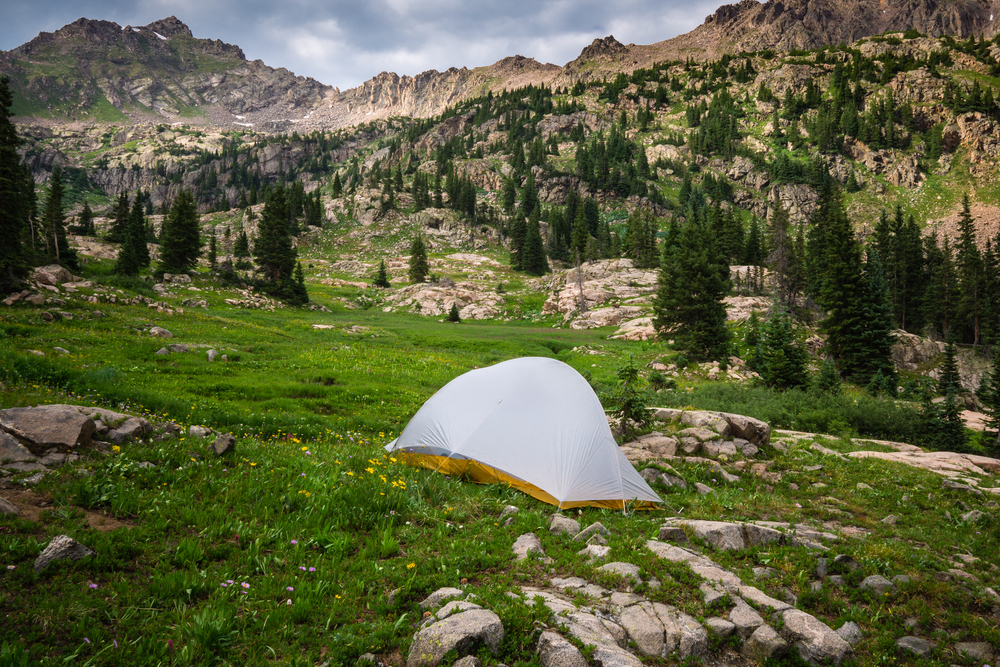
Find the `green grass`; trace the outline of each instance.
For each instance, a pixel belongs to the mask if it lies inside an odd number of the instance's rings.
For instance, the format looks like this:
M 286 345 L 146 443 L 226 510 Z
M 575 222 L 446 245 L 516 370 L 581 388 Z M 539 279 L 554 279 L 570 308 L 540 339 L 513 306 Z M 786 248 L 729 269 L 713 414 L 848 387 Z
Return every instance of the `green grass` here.
M 421 612 L 417 603 L 440 586 L 461 586 L 499 615 L 507 632 L 499 654 L 486 663 L 536 664 L 534 627 L 554 622 L 545 610 L 506 595 L 522 584 L 544 585 L 551 576 L 577 576 L 624 591 L 628 584 L 576 556 L 580 545 L 546 533 L 549 507 L 505 487 L 477 485 L 401 465 L 382 450 L 426 399 L 451 379 L 468 370 L 522 355 L 555 356 L 581 371 L 600 389 L 614 386 L 614 371 L 632 353 L 640 364 L 674 354 L 662 345 L 605 340 L 606 332 L 569 330 L 523 322 L 443 324 L 435 319 L 370 310 L 315 313 L 286 308 L 269 313 L 228 308 L 210 281 L 200 276 L 194 281 L 212 306 L 168 317 L 141 306 L 69 304 L 75 319 L 42 325 L 34 308 L 9 307 L 0 326 L 0 407 L 56 402 L 95 404 L 236 433 L 236 454 L 220 460 L 208 451 L 209 440 L 181 437 L 126 445 L 106 456 L 97 454 L 49 476 L 35 489 L 51 502 L 37 522 L 0 518 L 0 647 L 0 664 L 15 664 L 22 652 L 30 664 L 153 665 L 249 664 L 350 665 L 366 651 L 395 666 L 403 665 Z M 972 527 L 943 517 L 973 508 L 996 512 L 988 500 L 942 490 L 936 475 L 875 460 L 845 461 L 819 456 L 803 441 L 783 455 L 769 449 L 770 469 L 785 476 L 773 485 L 744 472 L 737 484 L 723 485 L 710 467 L 697 461 L 672 463 L 681 476 L 716 487 L 714 496 L 661 488 L 667 506 L 688 518 L 836 521 L 870 531 L 864 539 L 845 539 L 831 552 L 853 555 L 865 573 L 910 574 L 915 581 L 887 601 L 830 587 L 808 592 L 817 553 L 788 546 L 709 555 L 775 597 L 786 587 L 800 596 L 800 606 L 833 626 L 856 619 L 865 631 L 856 665 L 905 664 L 892 647 L 911 615 L 927 626 L 921 634 L 943 641 L 1000 641 L 983 588 L 938 581 L 956 547 L 983 560 L 969 568 L 985 585 L 998 586 L 995 523 Z M 611 559 L 633 562 L 663 583 L 655 593 L 642 583 L 639 591 L 703 619 L 721 610 L 705 608 L 690 569 L 653 558 L 642 545 L 657 533 L 665 512 L 629 514 L 584 508 L 574 514 L 583 526 L 598 520 L 610 529 Z M 651 396 L 649 402 L 689 404 L 782 419 L 811 404 L 808 393 L 799 397 L 693 383 L 693 391 Z M 34 573 L 31 562 L 53 535 L 68 534 L 97 552 L 95 556 Z M 211 346 L 231 359 L 208 364 L 203 347 L 161 358 L 152 354 L 166 342 L 145 333 L 155 323 L 175 333 L 172 342 Z M 537 532 L 552 562 L 515 562 L 508 548 L 524 532 Z M 511 527 L 499 526 L 498 513 L 509 503 L 522 508 Z M 774 567 L 775 579 L 753 581 L 752 566 Z M 88 277 L 107 281 L 106 265 L 87 265 Z M 857 447 L 847 441 L 822 441 L 843 452 Z M 880 522 L 888 512 L 900 517 L 895 527 Z M 926 664 L 950 664 L 943 651 Z M 70 350 L 68 357 L 50 352 L 57 345 Z M 313 330 L 313 323 L 332 324 L 335 329 Z M 851 396 L 829 409 L 847 409 Z M 573 352 L 581 345 L 601 354 Z M 88 317 L 98 306 L 107 317 Z M 858 491 L 859 480 L 875 488 Z

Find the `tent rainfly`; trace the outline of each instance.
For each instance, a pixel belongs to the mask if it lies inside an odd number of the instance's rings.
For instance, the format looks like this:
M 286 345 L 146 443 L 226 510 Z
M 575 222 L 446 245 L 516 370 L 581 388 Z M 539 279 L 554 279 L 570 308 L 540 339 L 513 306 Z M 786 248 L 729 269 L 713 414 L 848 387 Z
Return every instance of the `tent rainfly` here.
M 525 357 L 468 372 L 449 382 L 425 403 L 397 438 L 384 448 L 399 455 L 406 463 L 443 473 L 466 476 L 479 483 L 505 483 L 561 509 L 583 506 L 625 509 L 627 503 L 634 508 L 653 509 L 662 502 L 625 457 L 614 440 L 601 403 L 586 380 L 570 366 L 551 358 Z

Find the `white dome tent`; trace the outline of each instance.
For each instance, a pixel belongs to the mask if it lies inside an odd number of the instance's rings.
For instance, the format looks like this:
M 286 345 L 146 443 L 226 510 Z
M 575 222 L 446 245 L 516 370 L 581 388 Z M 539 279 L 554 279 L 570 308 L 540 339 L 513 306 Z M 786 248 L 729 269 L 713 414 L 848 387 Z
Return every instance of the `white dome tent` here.
M 398 437 L 384 448 L 399 455 L 407 463 L 448 474 L 465 475 L 478 483 L 505 483 L 561 509 L 583 506 L 654 509 L 662 501 L 630 464 L 615 442 L 599 399 L 585 379 L 570 366 L 551 358 L 528 357 L 515 359 L 465 373 L 444 386 L 424 404 Z

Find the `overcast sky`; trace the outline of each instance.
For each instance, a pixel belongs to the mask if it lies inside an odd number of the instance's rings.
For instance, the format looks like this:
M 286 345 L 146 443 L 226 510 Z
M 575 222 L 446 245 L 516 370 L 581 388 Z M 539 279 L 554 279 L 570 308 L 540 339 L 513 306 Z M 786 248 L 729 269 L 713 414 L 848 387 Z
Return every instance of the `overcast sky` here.
M 41 31 L 51 32 L 83 16 L 139 26 L 173 14 L 188 25 L 196 37 L 218 39 L 241 46 L 246 56 L 346 90 L 384 71 L 413 75 L 426 70 L 489 65 L 506 56 L 521 55 L 561 66 L 575 58 L 593 39 L 613 35 L 623 43 L 649 44 L 687 32 L 703 22 L 725 0 L 509 0 L 505 2 L 442 0 L 209 0 L 7 0 L 0 23 L 0 49 L 8 50 L 33 38 Z

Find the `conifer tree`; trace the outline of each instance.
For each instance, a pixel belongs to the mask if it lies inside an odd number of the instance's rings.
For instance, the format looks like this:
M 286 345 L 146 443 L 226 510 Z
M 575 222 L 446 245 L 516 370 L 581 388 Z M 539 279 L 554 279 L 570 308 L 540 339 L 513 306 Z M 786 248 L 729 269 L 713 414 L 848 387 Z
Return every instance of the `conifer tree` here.
M 411 243 L 408 274 L 411 283 L 422 283 L 429 273 L 429 268 L 425 244 L 422 236 L 418 234 Z
M 95 232 L 93 220 L 93 212 L 89 205 L 89 201 L 85 200 L 80 214 L 78 220 L 79 234 L 87 236 L 93 236 Z
M 576 217 L 573 223 L 570 249 L 572 253 L 582 259 L 586 258 L 586 250 L 589 238 L 589 233 L 587 229 L 585 207 L 580 205 L 577 209 Z
M 377 273 L 372 283 L 373 286 L 383 288 L 389 288 L 390 286 L 387 270 L 384 259 L 379 262 L 380 264 Z
M 166 273 L 186 273 L 195 267 L 200 256 L 202 245 L 199 226 L 199 219 L 195 202 L 191 191 L 184 189 L 177 195 L 163 224 L 161 235 L 161 245 L 160 258 L 155 272 L 159 275 Z
M 515 215 L 510 227 L 510 265 L 513 270 L 523 270 L 523 252 L 528 230 L 524 219 L 518 211 Z
M 768 243 L 770 251 L 768 255 L 768 266 L 775 277 L 779 303 L 786 308 L 793 306 L 798 289 L 797 278 L 802 273 L 798 270 L 793 237 L 788 213 L 779 199 L 772 213 L 768 226 Z
M 513 180 L 509 178 L 504 180 L 502 193 L 501 196 L 501 202 L 504 212 L 510 214 L 513 210 L 517 195 L 515 186 Z
M 300 262 L 297 261 L 295 267 L 293 276 L 289 283 L 288 291 L 290 294 L 289 302 L 295 305 L 306 305 L 309 301 L 308 292 L 305 284 L 304 275 Z
M 331 195 L 335 200 L 341 197 L 343 190 L 342 183 L 338 172 L 335 174 L 333 183 L 331 189 Z
M 536 213 L 533 213 L 527 224 L 526 234 L 521 262 L 521 269 L 533 275 L 543 275 L 549 272 L 549 265 L 545 254 L 544 245 L 541 237 L 539 221 Z
M 841 382 L 834 363 L 831 358 L 826 358 L 821 366 L 819 375 L 817 379 L 817 388 L 822 391 L 833 394 L 839 394 L 841 390 Z
M 248 237 L 245 230 L 241 229 L 234 243 L 233 250 L 233 255 L 237 260 L 237 264 L 238 268 L 244 268 L 247 260 L 251 256 Z
M 946 396 L 950 393 L 957 393 L 961 390 L 960 377 L 957 361 L 957 347 L 951 339 L 945 346 L 944 358 L 941 364 L 940 374 L 937 387 L 939 393 Z
M 726 326 L 726 310 L 722 300 L 729 292 L 729 267 L 722 258 L 709 226 L 698 216 L 693 216 L 680 232 L 676 245 L 665 249 L 658 280 L 658 286 L 653 306 L 655 327 L 661 338 L 673 337 L 676 346 L 687 351 L 694 359 L 723 359 L 728 355 L 730 334 Z
M 128 192 L 121 192 L 118 197 L 114 210 L 114 219 L 107 235 L 107 240 L 111 242 L 118 243 L 124 242 L 130 212 Z
M 983 411 L 987 414 L 983 442 L 987 455 L 993 457 L 1000 458 L 1000 350 L 994 345 L 993 354 L 993 364 L 991 370 L 983 376 L 977 394 L 983 405 Z
M 868 383 L 876 375 L 882 379 L 880 383 L 891 389 L 885 392 L 895 397 L 897 376 L 891 352 L 895 340 L 892 332 L 894 327 L 891 301 L 880 257 L 877 250 L 873 249 L 868 252 L 868 259 L 865 270 L 863 298 L 862 329 L 857 358 L 857 381 L 862 384 Z
M 924 300 L 924 319 L 938 334 L 941 338 L 950 339 L 953 333 L 954 324 L 957 317 L 957 278 L 950 244 L 947 237 L 939 248 L 936 232 L 932 232 L 924 241 L 924 251 L 927 270 L 927 283 Z
M 124 233 L 124 238 L 120 246 L 115 267 L 115 273 L 127 276 L 135 276 L 144 268 L 149 266 L 151 261 L 146 240 L 146 233 L 144 213 L 140 197 L 137 195 L 135 202 L 130 212 Z
M 461 322 L 460 314 L 456 302 L 453 302 L 446 319 L 450 322 L 457 323 Z
M 48 259 L 75 271 L 79 270 L 76 252 L 70 248 L 66 237 L 65 216 L 63 205 L 64 187 L 62 181 L 62 171 L 60 166 L 56 165 L 52 172 L 48 194 L 42 217 L 42 227 Z
M 254 243 L 253 252 L 258 268 L 267 282 L 278 285 L 291 280 L 295 269 L 296 256 L 288 226 L 288 205 L 283 187 L 279 186 L 274 191 L 265 205 L 258 227 L 258 233 Z
M 975 224 L 971 214 L 968 193 L 963 198 L 959 222 L 960 236 L 956 256 L 956 266 L 960 289 L 959 315 L 963 328 L 968 332 L 974 347 L 980 344 L 980 326 L 982 311 L 983 260 L 976 241 Z
M 805 388 L 809 382 L 807 367 L 807 356 L 803 350 L 794 344 L 795 338 L 790 318 L 780 303 L 775 303 L 774 312 L 764 325 L 761 335 L 761 345 L 762 357 L 757 371 L 766 385 L 773 388 L 784 389 Z
M 27 272 L 27 266 L 22 249 L 22 238 L 29 230 L 30 200 L 34 194 L 32 180 L 30 192 L 17 149 L 22 143 L 15 126 L 10 120 L 13 101 L 7 76 L 1 76 L 0 81 L 0 240 L 0 293 L 9 293 L 19 287 Z
M 216 233 L 214 227 L 213 228 L 210 236 L 209 243 L 208 255 L 207 257 L 211 271 L 214 271 L 217 266 L 218 250 Z

